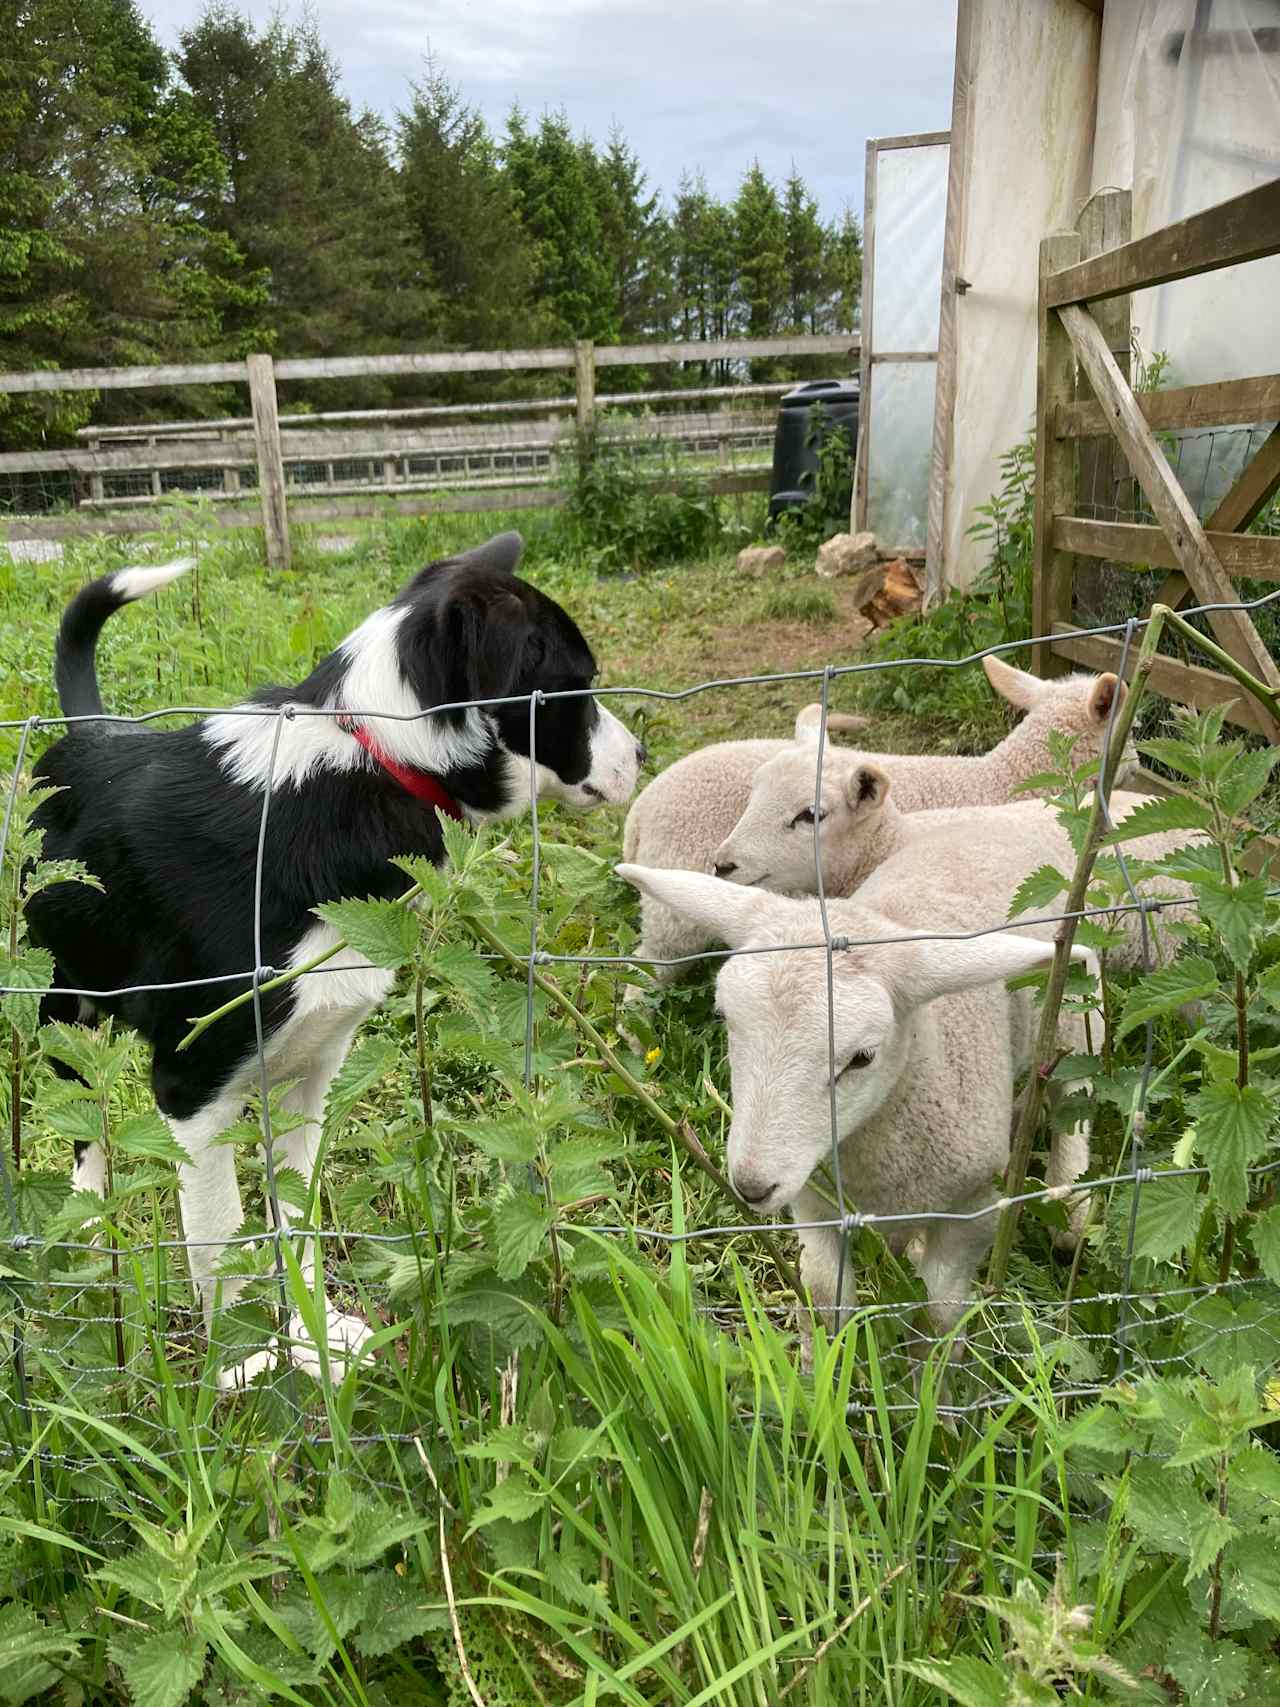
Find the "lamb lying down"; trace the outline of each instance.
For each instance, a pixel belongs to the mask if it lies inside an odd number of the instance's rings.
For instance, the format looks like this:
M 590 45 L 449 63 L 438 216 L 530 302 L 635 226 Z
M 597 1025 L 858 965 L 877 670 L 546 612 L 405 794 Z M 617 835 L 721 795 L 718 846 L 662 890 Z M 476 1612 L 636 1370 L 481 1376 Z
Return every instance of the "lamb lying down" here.
M 922 941 L 846 949 L 833 955 L 834 1090 L 842 1182 L 861 1214 L 972 1213 L 997 1201 L 997 1182 L 1008 1161 L 1013 1080 L 1029 1063 L 1036 1021 L 1031 991 L 1007 992 L 1005 980 L 1049 964 L 1052 944 L 1032 931 L 1011 930 L 968 940 Z M 717 981 L 717 1000 L 728 1030 L 733 1108 L 726 1163 L 733 1188 L 760 1214 L 788 1207 L 797 1223 L 831 1220 L 831 1207 L 809 1184 L 811 1174 L 831 1156 L 827 951 L 795 947 L 790 952 L 735 955 L 724 962 Z M 622 864 L 617 872 L 640 891 L 734 948 L 780 948 L 823 941 L 818 904 L 748 889 L 700 874 Z M 993 1240 L 997 1216 L 993 1213 L 970 1220 L 915 1220 L 885 1228 L 895 1249 L 915 1249 L 936 1330 L 950 1332 L 970 1301 L 977 1268 Z M 855 941 L 970 928 L 972 901 L 944 890 L 914 895 L 898 891 L 874 908 L 860 899 L 829 904 L 831 931 Z M 817 1307 L 833 1318 L 842 1229 L 800 1227 L 801 1275 Z M 1094 965 L 1090 951 L 1076 949 L 1076 956 Z
M 1052 731 L 1075 736 L 1074 761 L 1078 766 L 1098 757 L 1113 705 L 1124 690 L 1115 675 L 1075 675 L 1047 682 L 989 656 L 982 663 L 993 688 L 1027 715 L 1004 740 L 984 756 L 869 755 L 893 780 L 896 804 L 904 811 L 1004 803 L 1016 798 L 1020 783 L 1053 767 L 1048 738 Z M 744 741 L 718 744 L 692 753 L 655 777 L 630 808 L 624 832 L 624 859 L 644 866 L 711 871 L 717 850 L 744 812 L 760 766 L 795 748 L 793 743 Z M 642 898 L 638 960 L 664 962 L 699 954 L 715 944 L 712 935 L 647 896 Z M 797 741 L 816 739 L 817 721 L 810 706 L 797 722 Z M 669 985 L 680 976 L 680 966 L 653 965 L 651 974 L 660 985 Z M 632 983 L 625 994 L 628 1004 L 639 998 L 641 987 Z M 848 719 L 828 718 L 828 730 L 846 727 Z

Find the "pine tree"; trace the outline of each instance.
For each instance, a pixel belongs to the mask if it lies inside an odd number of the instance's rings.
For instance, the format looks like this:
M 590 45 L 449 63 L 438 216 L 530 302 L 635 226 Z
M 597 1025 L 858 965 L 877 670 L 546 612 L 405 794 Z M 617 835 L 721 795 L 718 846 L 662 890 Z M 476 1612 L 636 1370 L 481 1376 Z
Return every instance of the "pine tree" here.
M 458 348 L 492 348 L 538 342 L 540 314 L 531 297 L 535 262 L 532 244 L 517 219 L 512 188 L 504 174 L 496 147 L 478 111 L 465 103 L 459 91 L 429 59 L 425 78 L 413 87 L 413 104 L 398 120 L 401 189 L 415 234 L 417 251 L 442 295 L 444 341 Z
M 783 210 L 785 233 L 785 261 L 788 289 L 787 324 L 793 331 L 814 333 L 825 329 L 825 234 L 816 203 L 793 166 L 785 187 Z
M 555 339 L 593 338 L 598 342 L 616 341 L 619 329 L 609 257 L 604 253 L 600 214 L 592 186 L 597 168 L 573 139 L 565 113 L 545 113 L 535 133 L 518 107 L 510 115 L 502 152 L 521 226 L 535 246 L 535 295 L 548 311 Z
M 615 124 L 604 154 L 597 156 L 592 149 L 584 155 L 584 162 L 593 173 L 603 246 L 611 264 L 613 284 L 613 314 L 622 342 L 637 342 L 653 335 L 663 323 L 666 291 L 662 268 L 665 226 L 657 193 L 646 194 L 646 175 L 636 155 Z
M 743 179 L 733 210 L 733 219 L 737 272 L 736 306 L 737 330 L 749 338 L 765 338 L 775 333 L 787 318 L 789 292 L 786 221 L 774 187 L 755 160 Z M 770 362 L 757 359 L 751 362 L 751 380 L 759 382 L 774 378 L 778 369 Z
M 230 238 L 252 266 L 270 278 L 271 328 L 276 349 L 287 356 L 372 352 L 429 344 L 438 332 L 438 304 L 421 261 L 382 123 L 368 113 L 355 116 L 339 88 L 336 67 L 311 23 L 289 28 L 278 18 L 259 34 L 248 17 L 215 4 L 181 38 L 179 66 L 199 112 L 212 124 L 228 166 L 228 192 L 204 205 L 203 220 Z M 363 393 L 373 399 L 385 388 L 366 386 Z
M 701 173 L 681 180 L 670 224 L 674 302 L 673 329 L 679 337 L 689 340 L 725 338 L 730 333 L 736 282 L 734 221 L 732 211 L 711 196 Z M 701 378 L 724 377 L 726 364 L 703 364 Z
M 832 329 L 842 331 L 853 331 L 860 323 L 862 272 L 862 243 L 859 222 L 847 205 L 840 219 L 828 227 L 825 238 L 823 263 L 824 293 L 828 302 Z
M 202 200 L 218 195 L 225 174 L 215 138 L 184 95 L 172 87 L 167 59 L 130 0 L 6 0 L 0 24 L 10 44 L 0 69 L 0 360 L 9 367 L 99 365 L 177 360 L 225 353 L 224 322 L 232 312 L 253 310 L 261 295 L 232 244 L 202 226 L 194 212 Z M 91 393 L 12 400 L 5 424 L 6 443 L 71 431 L 89 417 Z M 172 407 L 172 398 L 152 394 L 109 393 L 99 412 L 107 418 Z

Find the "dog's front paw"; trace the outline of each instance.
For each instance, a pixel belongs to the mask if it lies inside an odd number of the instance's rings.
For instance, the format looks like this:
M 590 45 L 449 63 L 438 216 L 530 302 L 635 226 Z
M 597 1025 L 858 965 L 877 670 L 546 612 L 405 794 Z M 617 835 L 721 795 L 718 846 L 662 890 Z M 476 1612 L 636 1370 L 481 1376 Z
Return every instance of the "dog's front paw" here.
M 245 1390 L 261 1375 L 273 1368 L 277 1360 L 277 1342 L 273 1339 L 261 1350 L 252 1354 L 239 1363 L 222 1368 L 217 1372 L 217 1385 L 221 1392 L 236 1392 Z
M 373 1331 L 361 1318 L 345 1314 L 330 1305 L 325 1310 L 326 1343 L 331 1372 L 335 1379 L 343 1379 L 349 1363 L 358 1360 Z M 290 1324 L 289 1354 L 294 1365 L 315 1379 L 320 1379 L 322 1374 L 322 1360 L 320 1351 L 298 1315 L 293 1315 Z

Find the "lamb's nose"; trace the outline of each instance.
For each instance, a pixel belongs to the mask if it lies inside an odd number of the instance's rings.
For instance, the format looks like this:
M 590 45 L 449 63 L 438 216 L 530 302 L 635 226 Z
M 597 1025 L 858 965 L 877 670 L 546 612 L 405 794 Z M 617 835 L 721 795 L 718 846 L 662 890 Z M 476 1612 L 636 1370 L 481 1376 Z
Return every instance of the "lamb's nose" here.
M 741 1200 L 753 1207 L 764 1202 L 772 1195 L 776 1188 L 778 1182 L 773 1182 L 757 1190 L 753 1189 L 749 1191 L 735 1181 L 734 1188 Z
M 730 877 L 738 868 L 737 863 L 732 861 L 726 862 L 716 862 L 714 866 L 714 874 L 721 879 Z

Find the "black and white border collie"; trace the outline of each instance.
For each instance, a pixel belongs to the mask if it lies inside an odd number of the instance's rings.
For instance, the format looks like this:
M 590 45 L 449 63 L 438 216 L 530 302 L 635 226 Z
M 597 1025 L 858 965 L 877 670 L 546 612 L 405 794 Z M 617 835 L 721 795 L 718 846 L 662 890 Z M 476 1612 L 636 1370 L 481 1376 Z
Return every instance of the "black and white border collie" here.
M 180 1204 L 192 1275 L 210 1326 L 218 1290 L 231 1303 L 237 1283 L 216 1277 L 220 1257 L 243 1220 L 233 1147 L 218 1142 L 260 1082 L 252 1003 L 242 1005 L 179 1055 L 175 1050 L 203 996 L 221 1001 L 250 985 L 255 959 L 253 903 L 257 846 L 266 787 L 272 788 L 260 896 L 262 965 L 282 969 L 306 962 L 337 939 L 310 909 L 324 900 L 397 896 L 406 885 L 394 855 L 444 856 L 439 810 L 477 825 L 515 815 L 530 800 L 530 694 L 588 689 L 596 664 L 577 626 L 557 603 L 514 575 L 523 541 L 512 532 L 421 571 L 393 601 L 369 617 L 296 688 L 264 687 L 242 705 L 173 731 L 105 721 L 74 724 L 35 766 L 39 781 L 58 790 L 37 809 L 46 857 L 79 859 L 104 887 L 59 883 L 31 899 L 30 936 L 53 954 L 56 970 L 44 1017 L 73 1021 L 114 1014 L 149 1040 L 155 1100 L 188 1160 L 179 1166 Z M 283 1100 L 295 1125 L 275 1141 L 276 1163 L 312 1185 L 327 1091 L 360 1024 L 388 995 L 395 976 L 347 949 L 324 969 L 262 996 L 266 1069 L 270 1082 L 293 1081 Z M 536 705 L 534 732 L 536 793 L 580 809 L 630 799 L 644 754 L 622 723 L 588 693 Z M 191 560 L 116 572 L 86 586 L 66 609 L 57 641 L 55 676 L 62 710 L 72 719 L 103 712 L 94 663 L 97 636 L 110 614 L 186 572 Z M 338 1358 L 359 1348 L 369 1332 L 363 1323 L 328 1309 L 328 1338 Z M 240 972 L 245 979 L 197 990 L 149 989 L 88 1001 L 68 993 L 219 978 Z M 99 1146 L 77 1145 L 75 1183 L 102 1194 L 105 1162 Z M 295 1319 L 290 1328 L 295 1361 L 315 1373 L 319 1360 Z M 247 1380 L 271 1361 L 268 1350 L 220 1378 L 226 1386 Z M 437 705 L 512 697 L 512 704 L 423 714 Z M 283 707 L 335 715 L 263 715 Z

